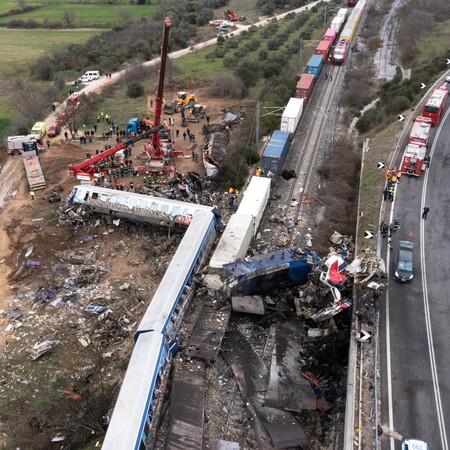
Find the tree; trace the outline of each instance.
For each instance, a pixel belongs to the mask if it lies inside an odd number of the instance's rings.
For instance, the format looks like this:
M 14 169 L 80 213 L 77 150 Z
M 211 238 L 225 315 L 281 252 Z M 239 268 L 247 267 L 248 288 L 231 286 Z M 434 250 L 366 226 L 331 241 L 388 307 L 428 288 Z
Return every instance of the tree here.
M 27 5 L 26 0 L 17 0 L 17 5 L 18 3 L 19 8 L 23 10 Z
M 123 24 L 125 25 L 130 23 L 132 22 L 132 18 L 131 14 L 128 10 L 124 9 L 120 9 L 122 10 L 119 10 L 119 21 Z
M 127 89 L 127 96 L 131 98 L 137 98 L 143 96 L 145 92 L 145 88 L 140 83 L 136 81 L 133 81 L 128 84 Z
M 73 28 L 75 19 L 75 15 L 74 15 L 73 11 L 68 10 L 64 10 L 62 18 L 63 23 L 65 28 Z

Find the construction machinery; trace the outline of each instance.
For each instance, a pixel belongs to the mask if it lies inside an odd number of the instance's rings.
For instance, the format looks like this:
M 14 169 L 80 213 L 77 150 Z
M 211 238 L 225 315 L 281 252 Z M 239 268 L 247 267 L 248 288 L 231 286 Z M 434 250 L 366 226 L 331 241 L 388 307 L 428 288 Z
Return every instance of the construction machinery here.
M 238 15 L 232 9 L 228 9 L 224 14 L 227 19 L 227 20 L 232 21 L 238 21 L 239 19 Z
M 151 137 L 151 140 L 145 148 L 148 159 L 147 165 L 143 166 L 146 171 L 153 172 L 161 172 L 164 168 L 164 159 L 169 153 L 163 149 L 169 147 L 161 139 L 160 130 L 169 129 L 165 123 L 161 124 L 161 116 L 162 110 L 164 81 L 167 58 L 169 33 L 171 24 L 168 18 L 164 20 L 164 27 L 162 44 L 161 49 L 161 62 L 159 74 L 158 85 L 155 97 L 155 104 L 154 117 L 152 122 L 148 120 L 145 126 L 151 124 L 152 128 L 145 131 L 124 142 L 119 143 L 110 149 L 93 156 L 78 164 L 71 164 L 68 171 L 70 176 L 75 176 L 79 179 L 88 181 L 92 181 L 94 177 L 94 173 L 99 172 L 99 166 L 105 159 L 121 150 L 125 149 L 137 142 L 147 138 Z
M 177 92 L 177 98 L 170 103 L 164 105 L 164 112 L 167 114 L 171 114 L 180 113 L 184 109 L 194 106 L 197 102 L 195 95 L 189 94 L 183 91 Z
M 189 122 L 197 122 L 197 123 L 202 119 L 206 117 L 206 113 L 207 111 L 205 106 L 201 104 L 195 104 L 188 110 L 189 114 L 189 115 L 186 116 L 186 120 Z
M 95 173 L 99 172 L 99 168 L 103 161 L 112 155 L 131 146 L 135 143 L 151 136 L 158 135 L 160 130 L 167 127 L 165 124 L 161 124 L 139 135 L 124 142 L 119 143 L 113 147 L 89 158 L 79 163 L 69 165 L 69 169 L 68 172 L 70 176 L 76 176 L 79 180 L 92 181 Z M 148 146 L 153 148 L 153 144 Z M 149 148 L 149 152 L 154 151 Z M 151 160 L 151 155 L 148 156 Z

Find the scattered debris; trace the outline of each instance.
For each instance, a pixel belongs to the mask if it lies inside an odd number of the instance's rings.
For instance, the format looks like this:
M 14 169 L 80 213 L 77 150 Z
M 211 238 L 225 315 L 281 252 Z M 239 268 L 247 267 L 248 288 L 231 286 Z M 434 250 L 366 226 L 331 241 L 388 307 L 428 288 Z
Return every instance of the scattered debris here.
M 27 349 L 27 351 L 30 355 L 33 360 L 37 360 L 38 358 L 54 349 L 59 343 L 59 341 L 53 340 L 46 340 L 44 341 L 35 343 L 33 347 L 31 349 Z

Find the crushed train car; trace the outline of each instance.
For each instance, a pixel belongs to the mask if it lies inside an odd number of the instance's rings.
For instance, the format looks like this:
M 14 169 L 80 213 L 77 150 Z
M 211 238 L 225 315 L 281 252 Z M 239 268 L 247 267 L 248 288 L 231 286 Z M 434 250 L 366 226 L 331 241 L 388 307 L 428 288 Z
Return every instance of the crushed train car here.
M 225 291 L 226 295 L 231 297 L 234 293 L 238 292 L 245 295 L 251 295 L 265 293 L 276 288 L 281 288 L 306 282 L 309 274 L 312 270 L 319 262 L 319 258 L 316 253 L 306 248 L 303 248 L 298 250 L 292 249 L 279 250 L 264 254 L 237 260 L 235 262 L 224 265 L 224 268 L 230 275 L 225 284 Z

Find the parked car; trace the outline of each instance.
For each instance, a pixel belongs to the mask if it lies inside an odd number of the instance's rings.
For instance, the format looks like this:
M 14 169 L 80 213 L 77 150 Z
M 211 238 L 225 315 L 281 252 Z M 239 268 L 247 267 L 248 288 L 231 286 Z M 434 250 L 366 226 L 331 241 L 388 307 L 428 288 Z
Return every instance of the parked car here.
M 402 444 L 402 450 L 429 450 L 429 449 L 428 445 L 424 442 L 420 440 L 412 439 L 405 439 Z
M 399 281 L 406 282 L 413 280 L 413 257 L 414 243 L 409 241 L 400 241 L 397 254 L 394 265 L 394 279 Z
M 60 134 L 61 130 L 57 123 L 53 123 L 49 128 L 47 132 L 47 136 L 50 137 L 55 137 Z
M 445 79 L 447 83 L 450 83 L 450 72 L 449 72 L 446 77 L 446 79 Z
M 220 31 L 228 31 L 230 27 L 230 24 L 226 22 L 223 23 L 216 27 Z

